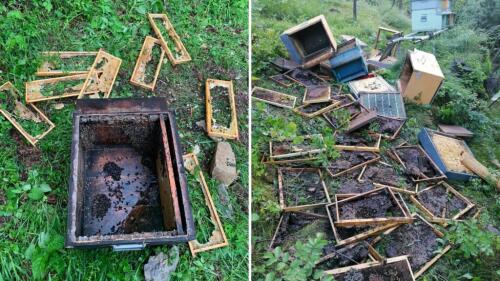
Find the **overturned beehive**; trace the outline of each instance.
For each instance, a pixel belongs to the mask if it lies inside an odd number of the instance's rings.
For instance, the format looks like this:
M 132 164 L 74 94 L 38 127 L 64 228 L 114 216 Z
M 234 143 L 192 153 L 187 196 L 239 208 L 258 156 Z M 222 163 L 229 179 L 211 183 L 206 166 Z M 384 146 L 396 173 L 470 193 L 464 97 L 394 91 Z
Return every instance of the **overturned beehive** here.
M 117 250 L 141 249 L 148 245 L 169 244 L 194 240 L 195 233 L 180 145 L 174 116 L 167 108 L 165 98 L 150 98 L 148 99 L 100 99 L 78 100 L 73 122 L 73 128 L 71 176 L 69 182 L 68 223 L 66 242 L 67 247 L 87 247 L 110 246 Z

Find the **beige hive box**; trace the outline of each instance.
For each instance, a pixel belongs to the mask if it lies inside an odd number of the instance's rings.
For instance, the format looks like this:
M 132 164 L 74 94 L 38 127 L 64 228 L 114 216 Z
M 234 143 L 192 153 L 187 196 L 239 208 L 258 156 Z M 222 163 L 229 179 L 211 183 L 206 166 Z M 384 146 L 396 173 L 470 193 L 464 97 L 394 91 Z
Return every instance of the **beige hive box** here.
M 407 56 L 397 84 L 402 95 L 406 98 L 420 104 L 430 104 L 439 89 L 444 78 L 444 76 L 438 63 L 434 55 L 415 49 L 413 51 L 409 51 Z

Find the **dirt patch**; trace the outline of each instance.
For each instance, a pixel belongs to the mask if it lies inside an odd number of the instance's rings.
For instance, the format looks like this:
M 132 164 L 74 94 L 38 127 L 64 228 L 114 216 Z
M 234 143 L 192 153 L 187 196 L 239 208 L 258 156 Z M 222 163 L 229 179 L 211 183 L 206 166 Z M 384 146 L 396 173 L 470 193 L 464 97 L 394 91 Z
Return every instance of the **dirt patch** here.
M 332 105 L 332 102 L 330 101 L 326 102 L 308 104 L 304 106 L 297 108 L 300 112 L 307 114 L 310 114 L 316 112 L 329 106 Z
M 41 158 L 41 152 L 38 148 L 31 145 L 26 142 L 23 136 L 18 133 L 15 129 L 12 129 L 10 133 L 12 137 L 15 141 L 17 145 L 17 157 L 22 163 L 26 168 L 30 168 L 34 165 L 40 162 Z
M 376 145 L 377 139 L 375 136 L 368 134 L 360 132 L 359 133 L 339 134 L 336 135 L 336 144 L 340 145 L 353 146 L 369 146 L 371 147 Z
M 332 93 L 330 97 L 330 100 L 337 102 L 341 101 L 340 102 L 337 106 L 341 107 L 351 103 L 354 102 L 346 95 L 339 95 L 335 94 L 334 95 L 335 91 L 332 91 Z
M 397 155 L 401 158 L 406 167 L 406 173 L 411 176 L 417 178 L 432 178 L 440 175 L 434 168 L 429 159 L 418 148 L 410 147 L 408 148 L 400 148 L 396 150 Z
M 296 206 L 320 203 L 327 203 L 327 197 L 324 189 L 323 182 L 318 171 L 313 170 L 311 171 L 299 169 L 295 169 L 293 170 L 282 170 L 282 185 L 286 206 Z
M 123 170 L 123 168 L 119 167 L 116 163 L 112 162 L 108 162 L 104 165 L 103 169 L 103 173 L 104 171 L 106 177 L 110 176 L 113 180 L 118 181 L 121 179 L 121 173 Z
M 404 261 L 388 264 L 384 264 L 371 267 L 360 270 L 353 269 L 345 273 L 335 275 L 335 280 L 340 281 L 406 281 L 413 280 L 411 273 L 408 269 L 406 265 L 406 261 L 402 260 Z
M 102 194 L 97 194 L 94 198 L 92 202 L 92 213 L 96 218 L 101 219 L 105 216 L 108 210 L 111 206 L 111 201 L 106 195 Z
M 328 84 L 324 81 L 324 80 L 320 78 L 315 74 L 311 71 L 305 70 L 298 68 L 296 68 L 286 73 L 286 75 L 296 81 L 297 81 L 303 85 L 308 88 L 320 86 Z
M 374 225 L 364 225 L 366 226 L 362 226 L 356 227 L 357 226 L 349 227 L 340 227 L 342 226 L 336 227 L 336 229 L 337 235 L 340 240 L 345 240 L 368 231 L 378 226 Z M 332 205 L 328 207 L 328 208 L 332 217 L 332 218 L 336 218 L 336 210 L 335 205 Z M 370 243 L 371 239 L 369 238 L 365 240 Z
M 336 250 L 334 246 L 326 247 L 323 250 L 324 257 L 320 261 L 317 266 L 317 268 L 325 270 L 329 269 L 333 269 L 342 267 L 349 266 L 359 263 L 361 263 L 367 259 L 369 253 L 367 243 L 361 242 L 352 247 L 348 246 Z
M 363 193 L 374 189 L 373 183 L 369 181 L 359 182 L 357 179 L 357 173 L 349 173 L 349 174 L 339 177 L 335 183 L 334 181 L 334 185 L 339 187 L 336 191 L 337 194 L 352 194 Z
M 403 120 L 399 120 L 378 116 L 377 119 L 371 124 L 377 124 L 375 125 L 370 125 L 372 129 L 377 132 L 388 136 L 393 137 L 394 135 L 404 123 L 404 121 Z
M 404 215 L 396 203 L 384 189 L 383 191 L 372 193 L 366 197 L 362 197 L 351 201 L 343 202 L 339 202 L 339 218 L 343 220 L 356 219 L 383 218 L 387 217 L 402 216 Z
M 447 191 L 442 185 L 437 185 L 437 186 L 421 192 L 417 196 L 419 201 L 433 214 L 437 217 L 451 218 L 462 210 L 466 208 L 467 203 L 462 200 L 457 196 L 452 193 Z
M 331 172 L 335 174 L 340 172 L 351 168 L 355 166 L 376 158 L 375 154 L 369 152 L 347 151 L 341 151 L 340 156 L 329 164 L 328 168 Z
M 432 257 L 436 255 L 436 251 L 439 249 L 438 236 L 429 225 L 417 217 L 412 224 L 403 224 L 387 235 L 383 236 L 382 240 L 375 244 L 376 249 L 381 255 L 389 258 L 404 255 L 408 255 L 410 264 L 414 272 L 418 271 L 423 265 L 432 259 Z

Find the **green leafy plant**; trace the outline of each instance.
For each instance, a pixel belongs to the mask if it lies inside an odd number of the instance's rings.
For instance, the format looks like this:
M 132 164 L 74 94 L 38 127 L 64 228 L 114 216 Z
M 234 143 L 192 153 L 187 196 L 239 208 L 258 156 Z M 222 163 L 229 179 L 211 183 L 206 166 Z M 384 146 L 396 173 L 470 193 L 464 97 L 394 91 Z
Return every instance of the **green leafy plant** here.
M 480 228 L 475 220 L 470 220 L 463 222 L 454 222 L 445 237 L 452 243 L 456 245 L 458 250 L 467 258 L 474 257 L 476 258 L 482 255 L 491 256 L 500 249 L 500 237 L 490 232 L 484 230 Z
M 320 257 L 322 253 L 322 248 L 328 243 L 324 238 L 324 234 L 319 233 L 313 238 L 309 238 L 307 242 L 296 241 L 293 254 L 288 251 L 283 251 L 281 247 L 277 247 L 271 252 L 264 254 L 264 262 L 255 268 L 254 272 L 260 276 L 256 279 L 269 281 L 274 280 L 300 281 L 298 280 L 335 280 L 330 276 L 324 276 L 323 272 L 314 269 L 315 263 Z

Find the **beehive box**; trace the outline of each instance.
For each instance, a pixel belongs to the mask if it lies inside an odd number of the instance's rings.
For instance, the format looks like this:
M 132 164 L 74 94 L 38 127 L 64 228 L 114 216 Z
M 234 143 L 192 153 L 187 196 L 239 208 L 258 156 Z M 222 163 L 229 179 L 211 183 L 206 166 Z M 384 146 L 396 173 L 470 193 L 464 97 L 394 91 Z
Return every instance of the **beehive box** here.
M 355 38 L 340 44 L 336 53 L 330 60 L 331 69 L 337 81 L 344 83 L 366 75 L 368 74 L 368 70 L 366 62 L 361 48 Z
M 174 116 L 167 108 L 165 98 L 150 98 L 148 99 L 99 99 L 77 100 L 77 108 L 73 117 L 73 132 L 71 162 L 71 172 L 69 182 L 68 221 L 66 247 L 94 247 L 111 246 L 116 250 L 132 250 L 141 249 L 148 245 L 170 244 L 194 240 L 195 232 L 181 150 Z

